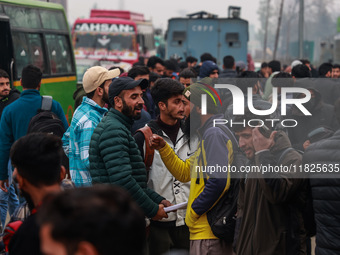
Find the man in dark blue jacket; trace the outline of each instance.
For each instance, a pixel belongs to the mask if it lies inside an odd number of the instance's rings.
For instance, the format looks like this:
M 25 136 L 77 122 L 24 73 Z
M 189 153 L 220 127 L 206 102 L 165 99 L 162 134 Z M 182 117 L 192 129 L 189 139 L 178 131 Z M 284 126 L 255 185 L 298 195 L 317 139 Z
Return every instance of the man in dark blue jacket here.
M 315 254 L 322 255 L 339 254 L 340 248 L 340 181 L 339 177 L 340 163 L 340 130 L 338 129 L 333 136 L 310 145 L 306 150 L 303 157 L 303 166 L 306 173 L 309 168 L 310 174 L 310 182 L 312 194 L 315 222 L 316 224 L 316 245 Z M 340 124 L 340 99 L 335 104 L 335 111 L 337 120 Z
M 5 108 L 2 114 L 0 125 L 0 189 L 8 193 L 8 168 L 9 154 L 12 144 L 22 136 L 26 135 L 29 123 L 32 117 L 36 115 L 39 108 L 41 108 L 42 98 L 39 91 L 41 84 L 42 73 L 40 69 L 32 65 L 28 65 L 22 70 L 21 84 L 23 88 L 20 98 Z M 53 100 L 51 111 L 56 114 L 63 123 L 66 131 L 68 124 L 61 106 L 59 103 Z

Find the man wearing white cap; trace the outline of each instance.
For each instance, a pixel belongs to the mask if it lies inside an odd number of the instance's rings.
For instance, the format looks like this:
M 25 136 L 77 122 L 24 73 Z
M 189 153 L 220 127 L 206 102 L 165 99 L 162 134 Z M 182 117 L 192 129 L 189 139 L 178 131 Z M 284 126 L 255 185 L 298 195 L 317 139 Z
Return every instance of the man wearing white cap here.
M 114 69 L 110 71 L 103 67 L 99 66 L 95 66 L 88 69 L 83 76 L 83 86 L 87 96 L 83 98 L 81 105 L 76 110 L 73 116 L 71 124 L 62 139 L 64 152 L 69 158 L 70 172 L 71 178 L 77 187 L 84 186 L 88 186 L 92 184 L 92 180 L 89 171 L 89 147 L 92 134 L 94 130 L 105 114 L 106 114 L 107 110 L 104 106 L 108 101 L 108 90 L 113 78 L 118 77 L 120 73 L 119 69 Z

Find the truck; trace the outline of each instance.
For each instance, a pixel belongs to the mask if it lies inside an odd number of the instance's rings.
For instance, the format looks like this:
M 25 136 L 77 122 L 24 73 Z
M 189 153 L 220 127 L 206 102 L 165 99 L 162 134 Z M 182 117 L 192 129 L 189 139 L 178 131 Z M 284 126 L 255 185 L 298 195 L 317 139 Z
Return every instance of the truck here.
M 88 67 L 95 65 L 100 65 L 109 68 L 112 66 L 117 66 L 121 67 L 126 71 L 131 68 L 132 64 L 138 61 L 140 56 L 148 56 L 156 54 L 154 38 L 154 29 L 152 23 L 144 18 L 144 14 L 127 11 L 117 10 L 102 10 L 92 9 L 89 18 L 84 19 L 77 19 L 74 24 L 72 31 L 72 38 L 78 73 L 78 79 L 82 80 L 82 76 Z
M 217 59 L 217 63 L 221 68 L 223 64 L 223 57 L 227 55 L 232 55 L 236 61 L 242 61 L 247 62 L 248 25 L 248 21 L 240 18 L 241 7 L 229 6 L 228 18 L 220 18 L 216 15 L 203 11 L 187 15 L 185 18 L 172 18 L 168 21 L 168 25 L 166 37 L 167 46 L 166 51 L 166 58 L 176 57 L 177 59 L 181 57 L 185 59 L 188 56 L 199 58 L 202 54 L 207 52 L 213 55 Z

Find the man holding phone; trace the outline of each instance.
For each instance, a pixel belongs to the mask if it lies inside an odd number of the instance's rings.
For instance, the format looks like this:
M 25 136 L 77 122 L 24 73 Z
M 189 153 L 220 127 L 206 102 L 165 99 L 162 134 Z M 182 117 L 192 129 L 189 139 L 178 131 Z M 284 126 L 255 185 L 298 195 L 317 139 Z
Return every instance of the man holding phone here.
M 291 144 L 286 134 L 282 131 L 270 131 L 271 124 L 263 120 L 262 127 L 254 127 L 237 125 L 233 127 L 235 133 L 239 140 L 239 146 L 244 152 L 249 161 L 249 166 L 258 171 L 252 171 L 246 174 L 245 178 L 240 181 L 239 205 L 237 217 L 240 222 L 239 233 L 236 244 L 236 254 L 296 254 L 300 251 L 305 251 L 305 235 L 302 217 L 302 209 L 305 202 L 306 182 L 301 179 L 297 179 L 294 172 L 274 171 L 264 171 L 265 167 L 270 168 L 281 169 L 283 165 L 292 169 L 296 166 L 301 164 L 301 155 L 295 150 L 291 148 Z M 236 117 L 234 122 L 239 122 L 245 118 L 245 123 L 252 119 L 259 119 L 259 116 L 255 116 L 247 110 L 245 115 Z

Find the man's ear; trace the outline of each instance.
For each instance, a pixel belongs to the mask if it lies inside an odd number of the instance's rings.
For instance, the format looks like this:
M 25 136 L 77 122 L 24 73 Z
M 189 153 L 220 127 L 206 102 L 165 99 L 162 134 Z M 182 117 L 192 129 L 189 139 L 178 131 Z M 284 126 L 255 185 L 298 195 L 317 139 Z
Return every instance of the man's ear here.
M 15 167 L 16 173 L 16 178 L 18 185 L 19 189 L 23 189 L 26 185 L 26 181 L 24 179 L 18 172 L 16 168 Z
M 195 106 L 197 113 L 201 114 L 202 111 L 200 107 L 199 106 Z
M 37 89 L 38 90 L 40 90 L 41 86 L 41 81 L 40 81 L 38 86 Z
M 62 164 L 60 174 L 60 179 L 61 181 L 65 179 L 66 177 L 66 170 L 64 166 Z
M 123 105 L 122 98 L 118 97 L 120 96 L 115 96 L 117 97 L 114 97 L 114 102 L 115 108 L 119 108 L 118 109 L 122 108 Z
M 162 111 L 164 111 L 166 108 L 166 104 L 165 103 L 160 101 L 158 104 L 159 109 Z
M 104 89 L 100 87 L 99 86 L 96 90 L 96 92 L 98 96 L 102 96 L 104 93 Z
M 98 251 L 97 250 L 94 246 L 94 245 L 86 241 L 82 241 L 80 242 L 79 242 L 77 251 L 76 251 L 75 255 L 99 255 Z

